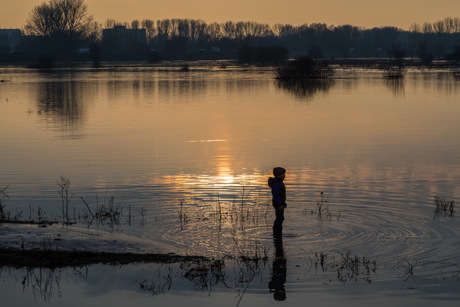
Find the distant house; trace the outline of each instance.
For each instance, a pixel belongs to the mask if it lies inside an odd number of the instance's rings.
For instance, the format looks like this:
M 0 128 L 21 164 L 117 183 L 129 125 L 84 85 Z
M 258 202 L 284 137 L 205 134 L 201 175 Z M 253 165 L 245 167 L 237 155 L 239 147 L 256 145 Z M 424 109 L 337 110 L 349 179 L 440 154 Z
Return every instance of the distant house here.
M 0 29 L 0 53 L 9 53 L 18 50 L 21 42 L 21 31 L 18 29 Z
M 109 53 L 129 53 L 138 52 L 146 48 L 146 29 L 128 29 L 124 26 L 114 26 L 112 29 L 103 29 L 103 46 L 104 52 Z

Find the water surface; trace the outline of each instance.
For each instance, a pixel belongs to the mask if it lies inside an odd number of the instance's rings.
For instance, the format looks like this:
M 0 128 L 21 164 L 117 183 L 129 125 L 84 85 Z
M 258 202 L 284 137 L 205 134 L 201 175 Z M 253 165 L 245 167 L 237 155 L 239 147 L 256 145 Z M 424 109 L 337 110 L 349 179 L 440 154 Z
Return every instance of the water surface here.
M 106 196 L 115 196 L 115 202 L 124 208 L 123 224 L 112 230 L 167 244 L 189 254 L 216 255 L 263 252 L 275 259 L 276 246 L 270 233 L 273 216 L 266 182 L 274 165 L 287 168 L 288 204 L 282 248 L 287 265 L 286 288 L 288 298 L 301 296 L 311 287 L 319 287 L 320 298 L 330 291 L 351 291 L 340 286 L 337 269 L 345 255 L 363 257 L 377 264 L 374 272 L 359 271 L 357 281 L 391 301 L 385 293 L 392 290 L 392 281 L 398 281 L 397 292 L 407 288 L 407 277 L 428 280 L 428 285 L 448 279 L 447 296 L 453 295 L 452 288 L 458 286 L 460 245 L 458 216 L 434 215 L 434 196 L 449 200 L 459 198 L 460 114 L 460 83 L 445 71 L 410 71 L 403 81 L 386 81 L 378 71 L 340 69 L 332 82 L 309 85 L 278 83 L 270 68 L 243 68 L 203 62 L 191 66 L 190 72 L 180 72 L 177 67 L 125 65 L 93 69 L 84 67 L 43 72 L 13 68 L 2 68 L 0 78 L 10 81 L 0 83 L 0 187 L 8 186 L 7 210 L 36 218 L 39 210 L 49 218 L 60 219 L 62 214 L 58 183 L 62 175 L 71 181 L 70 189 L 74 196 L 69 203 L 73 217 L 78 220 L 85 210 L 81 197 L 94 206 Z M 260 283 L 254 283 L 250 300 L 267 291 L 265 282 L 273 269 L 270 261 Z M 322 193 L 330 214 L 319 217 L 315 212 Z M 326 263 L 317 262 L 322 253 L 328 257 Z M 311 268 L 319 263 L 321 270 L 313 274 Z M 132 214 L 130 224 L 127 218 L 128 207 Z M 81 221 L 76 227 L 86 227 Z M 325 283 L 335 287 L 321 287 Z

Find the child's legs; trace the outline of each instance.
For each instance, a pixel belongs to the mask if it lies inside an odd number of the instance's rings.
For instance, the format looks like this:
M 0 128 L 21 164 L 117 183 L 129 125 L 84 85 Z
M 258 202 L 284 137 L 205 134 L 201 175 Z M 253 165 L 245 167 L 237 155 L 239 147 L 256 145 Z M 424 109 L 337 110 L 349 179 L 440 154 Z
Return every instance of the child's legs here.
M 274 223 L 274 227 L 281 228 L 282 228 L 282 224 L 284 220 L 284 210 L 280 210 L 280 209 L 275 207 L 275 212 L 276 218 Z

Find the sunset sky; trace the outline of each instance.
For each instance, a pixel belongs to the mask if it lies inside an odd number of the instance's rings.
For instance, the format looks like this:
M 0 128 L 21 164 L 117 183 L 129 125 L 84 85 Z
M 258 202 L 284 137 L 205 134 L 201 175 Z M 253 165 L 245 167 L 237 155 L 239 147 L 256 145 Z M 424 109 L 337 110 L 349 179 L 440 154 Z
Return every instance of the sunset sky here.
M 285 0 L 281 1 L 265 0 L 172 0 L 165 1 L 157 0 L 86 0 L 89 11 L 99 23 L 104 23 L 108 18 L 129 22 L 135 19 L 153 19 L 178 18 L 201 19 L 208 23 L 228 21 L 254 21 L 272 25 L 278 23 L 297 25 L 317 22 L 326 23 L 332 25 L 351 24 L 367 28 L 391 25 L 406 29 L 413 23 L 433 22 L 448 17 L 460 17 L 460 1 L 456 0 L 324 0 L 311 1 L 307 0 Z M 47 1 L 41 0 L 0 0 L 1 5 L 0 16 L 0 28 L 22 28 L 33 7 Z

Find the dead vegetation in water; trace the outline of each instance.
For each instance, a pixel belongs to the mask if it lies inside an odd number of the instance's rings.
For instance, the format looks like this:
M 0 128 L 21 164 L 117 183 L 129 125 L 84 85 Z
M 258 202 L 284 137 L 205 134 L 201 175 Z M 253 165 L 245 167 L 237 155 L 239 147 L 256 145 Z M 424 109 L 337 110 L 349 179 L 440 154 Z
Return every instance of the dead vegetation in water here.
M 136 218 L 142 226 L 146 221 L 146 210 L 142 207 L 138 214 L 132 211 L 131 206 L 123 206 L 124 196 L 118 201 L 115 196 L 108 194 L 107 188 L 104 195 L 101 199 L 97 194 L 93 203 L 88 202 L 84 197 L 75 195 L 71 190 L 71 181 L 62 175 L 57 184 L 61 202 L 60 207 L 60 215 L 55 215 L 53 212 L 49 213 L 45 211 L 40 207 L 36 208 L 29 204 L 29 212 L 28 219 L 23 218 L 24 213 L 21 209 L 14 214 L 7 208 L 6 201 L 9 197 L 6 192 L 8 185 L 0 190 L 0 223 L 37 224 L 44 227 L 48 225 L 59 223 L 63 225 L 70 225 L 78 223 L 82 223 L 88 226 L 88 227 L 95 224 L 99 226 L 109 226 L 110 228 L 119 227 L 124 224 L 131 225 Z M 79 206 L 71 205 L 76 199 L 80 199 L 83 203 L 85 207 Z
M 316 202 L 316 207 L 313 209 L 309 209 L 305 208 L 302 212 L 305 214 L 311 214 L 309 215 L 314 216 L 320 221 L 331 221 L 334 217 L 337 221 L 340 220 L 341 216 L 341 212 L 339 211 L 338 213 L 334 214 L 333 213 L 329 208 L 329 202 L 325 197 L 325 193 L 321 191 L 320 195 L 320 199 Z
M 260 189 L 257 193 L 254 188 L 247 184 L 241 183 L 239 196 L 231 201 L 223 200 L 220 195 L 219 191 L 216 192 L 216 196 L 206 204 L 186 203 L 184 199 L 179 199 L 178 210 L 178 219 L 182 230 L 186 229 L 191 222 L 194 225 L 201 222 L 210 223 L 216 227 L 218 232 L 222 231 L 223 227 L 229 227 L 233 230 L 245 231 L 249 227 L 256 227 L 267 224 L 270 210 L 272 207 L 267 200 L 266 202 L 261 202 L 261 198 Z
M 379 266 L 376 259 L 369 257 L 354 255 L 349 251 L 345 252 L 335 251 L 329 252 L 316 252 L 314 257 L 310 257 L 311 267 L 316 271 L 320 270 L 323 273 L 327 274 L 332 273 L 336 276 L 338 281 L 344 283 L 352 281 L 354 282 L 363 281 L 371 284 L 373 276 L 377 274 L 376 273 Z M 333 281 L 332 276 L 329 276 L 329 282 Z
M 156 277 L 151 277 L 138 280 L 134 282 L 142 291 L 157 295 L 165 293 L 171 290 L 175 279 L 183 278 L 191 282 L 195 290 L 212 292 L 215 288 L 222 288 L 237 292 L 237 300 L 240 301 L 249 286 L 256 276 L 261 275 L 263 267 L 257 250 L 252 253 L 241 252 L 234 255 L 223 255 L 211 258 L 199 256 L 181 256 L 174 254 L 145 254 L 66 251 L 59 250 L 58 246 L 59 242 L 55 242 L 51 239 L 42 241 L 42 248 L 38 250 L 15 250 L 0 248 L 0 275 L 3 270 L 17 269 L 23 271 L 22 284 L 24 288 L 29 287 L 46 302 L 57 293 L 60 297 L 60 275 L 65 270 L 73 270 L 75 274 L 85 279 L 88 275 L 90 266 L 98 264 L 119 267 L 129 264 L 140 263 L 158 264 L 160 268 Z M 155 275 L 149 272 L 149 276 Z
M 384 66 L 380 69 L 384 70 L 383 77 L 389 80 L 403 80 L 406 73 L 406 68 L 404 65 L 400 64 L 392 65 L 393 64 L 389 64 L 385 66 Z
M 63 225 L 66 224 L 68 225 L 71 224 L 69 212 L 69 204 L 73 196 L 73 195 L 70 191 L 70 180 L 66 178 L 63 176 L 60 177 L 60 182 L 57 182 L 57 184 L 60 189 L 59 193 L 61 197 L 62 222 Z
M 225 258 L 216 258 L 198 262 L 185 262 L 180 264 L 180 268 L 184 271 L 183 272 L 182 276 L 188 280 L 194 283 L 196 290 L 207 290 L 211 291 L 212 288 L 221 285 L 227 286 L 226 283 L 226 265 Z
M 269 248 L 264 245 L 259 241 L 257 240 L 253 242 L 241 242 L 233 235 L 234 246 L 234 250 L 233 257 L 242 261 L 248 264 L 253 263 L 257 265 L 261 262 L 267 261 L 268 259 Z
M 161 274 L 161 278 L 155 279 L 144 279 L 141 281 L 136 281 L 137 284 L 140 290 L 142 291 L 151 293 L 153 297 L 154 296 L 166 293 L 172 289 L 174 277 L 174 273 L 172 268 L 173 267 L 169 266 L 166 273 L 162 272 Z
M 2 273 L 16 271 L 20 275 L 16 277 L 20 283 L 24 291 L 29 288 L 35 299 L 40 299 L 46 302 L 50 301 L 55 295 L 60 298 L 63 294 L 61 287 L 61 278 L 63 273 L 69 271 L 74 275 L 84 280 L 86 280 L 90 274 L 92 265 L 98 264 L 107 265 L 118 268 L 123 265 L 134 263 L 142 263 L 157 264 L 161 267 L 158 271 L 159 279 L 164 281 L 152 280 L 145 279 L 137 282 L 139 288 L 144 291 L 149 292 L 155 295 L 169 291 L 173 283 L 173 277 L 178 277 L 170 271 L 165 274 L 161 268 L 163 266 L 171 267 L 189 264 L 197 266 L 208 261 L 206 258 L 197 256 L 180 256 L 172 254 L 131 254 L 79 252 L 68 252 L 51 250 L 29 251 L 0 249 L 0 277 Z
M 437 280 L 453 279 L 458 280 L 460 279 L 460 265 L 454 263 L 450 263 L 442 261 L 438 261 L 426 260 L 418 259 L 398 258 L 397 264 L 394 269 L 394 270 L 402 280 L 406 281 L 410 279 Z
M 14 213 L 7 209 L 7 199 L 9 199 L 9 195 L 6 192 L 9 186 L 8 185 L 5 187 L 0 189 L 0 223 L 7 223 L 26 224 L 35 223 L 34 220 L 33 222 L 29 216 L 29 220 L 23 220 L 22 218 L 23 214 L 23 210 L 18 210 Z M 46 225 L 51 223 L 41 223 L 43 224 L 37 223 L 41 225 Z
M 458 203 L 452 199 L 450 200 L 446 200 L 445 198 L 437 197 L 439 196 L 434 196 L 434 202 L 436 207 L 435 208 L 433 213 L 435 218 L 438 217 L 453 217 L 455 214 L 455 208 Z
M 193 261 L 181 261 L 178 266 L 169 265 L 158 272 L 156 278 L 143 279 L 136 282 L 139 288 L 143 291 L 152 294 L 153 296 L 166 293 L 174 286 L 174 281 L 179 278 L 183 278 L 191 283 L 194 290 L 208 292 L 210 294 L 216 289 L 222 289 L 236 292 L 236 306 L 238 306 L 251 283 L 257 276 L 261 276 L 263 272 L 261 267 L 256 268 L 254 267 L 248 268 L 246 263 L 237 260 L 229 256 L 219 256 L 221 257 L 210 258 Z
M 390 62 L 382 66 L 384 73 L 383 75 L 385 79 L 399 80 L 404 78 L 406 71 L 405 57 L 406 55 L 406 48 L 405 44 L 400 45 L 395 43 L 389 52 Z
M 188 280 L 193 282 L 196 290 L 211 292 L 214 288 L 219 287 L 237 292 L 237 301 L 236 305 L 238 306 L 246 292 L 256 276 L 261 276 L 266 266 L 268 258 L 268 250 L 259 243 L 261 242 L 256 242 L 248 248 L 248 246 L 243 246 L 234 238 L 235 246 L 235 253 L 232 255 L 224 255 L 205 260 L 205 261 L 181 263 L 181 267 L 184 271 L 182 275 Z
M 93 209 L 83 197 L 80 197 L 87 209 L 89 214 L 78 215 L 78 219 L 74 213 L 73 219 L 70 215 L 69 208 L 69 204 L 71 200 L 75 195 L 70 191 L 70 180 L 62 176 L 61 177 L 61 181 L 57 183 L 60 189 L 59 194 L 61 195 L 62 217 L 62 224 L 65 225 L 73 224 L 82 219 L 89 225 L 95 223 L 99 225 L 103 225 L 106 224 L 112 227 L 121 224 L 121 218 L 123 210 L 122 200 L 118 202 L 115 202 L 115 196 L 108 196 L 108 189 L 106 192 L 101 202 L 98 196 L 96 196 L 96 203 Z
M 11 219 L 10 214 L 6 209 L 6 203 L 5 199 L 9 198 L 8 194 L 5 192 L 8 187 L 9 186 L 3 187 L 5 188 L 0 189 L 0 221 L 3 221 Z
M 332 78 L 335 72 L 331 66 L 327 62 L 323 61 L 315 60 L 307 56 L 303 56 L 298 58 L 293 61 L 289 62 L 285 65 L 279 67 L 275 72 L 275 78 L 281 80 L 312 80 L 327 79 Z

